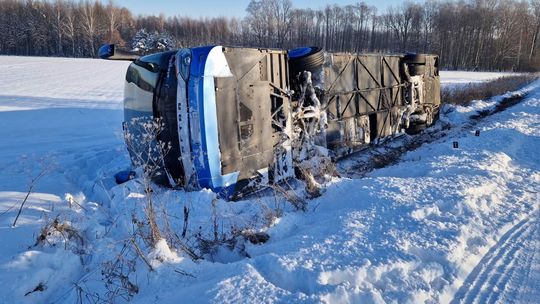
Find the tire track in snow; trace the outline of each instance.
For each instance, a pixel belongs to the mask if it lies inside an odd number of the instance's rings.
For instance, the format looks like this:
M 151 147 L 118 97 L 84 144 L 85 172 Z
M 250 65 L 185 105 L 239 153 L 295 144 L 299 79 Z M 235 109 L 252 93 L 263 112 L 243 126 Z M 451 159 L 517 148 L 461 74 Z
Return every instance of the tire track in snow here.
M 534 278 L 539 276 L 537 273 L 531 272 L 535 265 L 539 265 L 540 245 L 539 237 L 540 229 L 540 222 L 537 217 L 533 231 L 533 236 L 527 240 L 526 244 L 523 246 L 522 255 L 517 257 L 516 269 L 507 282 L 503 282 L 504 289 L 499 289 L 497 293 L 494 294 L 493 302 L 508 303 L 510 302 L 515 303 L 537 303 L 539 298 L 540 291 L 538 291 L 538 280 Z
M 535 233 L 537 227 L 536 222 L 532 217 L 528 217 L 517 224 L 501 237 L 501 238 L 488 252 L 468 276 L 454 297 L 451 303 L 492 303 L 496 301 L 505 288 L 517 269 L 524 267 L 518 263 L 522 260 L 516 257 L 523 255 L 523 248 L 528 244 Z M 522 258 L 529 260 L 526 256 Z
M 523 248 L 519 248 L 514 254 L 515 258 L 513 258 L 507 266 L 503 265 L 499 265 L 497 269 L 496 275 L 493 276 L 488 285 L 489 286 L 493 286 L 492 293 L 487 294 L 483 301 L 486 303 L 495 303 L 500 296 L 501 292 L 504 292 L 508 283 L 511 278 L 515 278 L 515 273 L 518 268 L 518 263 L 520 263 L 523 255 Z

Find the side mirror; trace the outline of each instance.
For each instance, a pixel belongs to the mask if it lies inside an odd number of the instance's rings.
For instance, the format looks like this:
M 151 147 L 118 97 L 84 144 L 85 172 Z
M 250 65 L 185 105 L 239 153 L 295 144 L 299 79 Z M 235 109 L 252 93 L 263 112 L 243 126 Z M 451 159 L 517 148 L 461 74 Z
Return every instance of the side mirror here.
M 98 57 L 102 59 L 111 60 L 125 60 L 132 61 L 136 60 L 141 57 L 138 54 L 124 50 L 119 49 L 113 44 L 104 44 L 99 48 L 98 53 Z
M 115 44 L 105 44 L 101 46 L 98 51 L 98 57 L 102 59 L 108 59 L 112 56 L 114 55 Z

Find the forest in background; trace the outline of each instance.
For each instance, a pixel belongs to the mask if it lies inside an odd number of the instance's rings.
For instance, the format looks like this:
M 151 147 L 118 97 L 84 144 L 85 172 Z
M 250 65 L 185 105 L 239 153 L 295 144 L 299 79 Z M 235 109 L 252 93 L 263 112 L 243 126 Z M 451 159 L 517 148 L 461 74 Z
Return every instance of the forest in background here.
M 442 67 L 446 69 L 535 71 L 540 69 L 540 58 L 538 37 L 540 29 L 540 0 L 523 1 L 507 0 L 480 0 L 405 2 L 382 11 L 361 1 L 353 5 L 328 5 L 322 8 L 295 8 L 290 0 L 251 0 L 246 9 L 246 17 L 193 18 L 166 12 L 172 17 L 147 15 L 134 15 L 128 8 L 119 6 L 112 2 L 103 3 L 99 1 L 66 1 L 0 0 L 0 55 L 95 57 L 99 46 L 104 43 L 116 43 L 128 49 L 135 49 L 146 53 L 175 48 L 217 44 L 236 46 L 281 48 L 289 49 L 300 46 L 319 46 L 329 51 L 376 52 L 392 53 L 399 52 L 435 53 L 440 55 Z

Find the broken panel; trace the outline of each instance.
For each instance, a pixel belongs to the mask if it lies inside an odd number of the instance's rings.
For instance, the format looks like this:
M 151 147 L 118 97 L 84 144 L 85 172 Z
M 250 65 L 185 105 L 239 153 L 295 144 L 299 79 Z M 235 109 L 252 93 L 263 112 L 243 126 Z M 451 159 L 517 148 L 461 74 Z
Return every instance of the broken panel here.
M 224 48 L 224 54 L 234 76 L 229 79 L 217 79 L 216 84 L 216 101 L 218 109 L 220 125 L 220 147 L 222 154 L 223 172 L 239 172 L 238 180 L 245 182 L 239 183 L 239 187 L 249 187 L 254 182 L 278 181 L 293 175 L 291 151 L 286 142 L 290 135 L 291 126 L 288 89 L 287 60 L 285 52 L 267 50 L 236 48 Z

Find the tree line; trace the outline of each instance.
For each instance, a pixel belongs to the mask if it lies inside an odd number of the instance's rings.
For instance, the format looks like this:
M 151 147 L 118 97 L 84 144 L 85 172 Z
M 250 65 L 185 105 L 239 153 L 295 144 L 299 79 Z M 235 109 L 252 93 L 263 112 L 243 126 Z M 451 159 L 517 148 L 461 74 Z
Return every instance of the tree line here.
M 255 47 L 290 48 L 312 45 L 320 46 L 329 51 L 378 52 L 420 52 L 440 54 L 442 67 L 449 69 L 505 70 L 540 70 L 540 60 L 538 35 L 540 31 L 540 0 L 521 1 L 511 0 L 478 0 L 407 2 L 380 11 L 362 1 L 352 5 L 328 5 L 323 8 L 295 8 L 290 0 L 251 0 L 246 9 L 246 16 L 242 18 L 229 17 L 201 18 L 197 19 L 180 15 L 171 17 L 147 15 L 137 17 L 127 8 L 116 5 L 112 2 L 105 3 L 89 1 L 76 2 L 67 0 L 46 1 L 24 0 L 0 0 L 0 54 L 42 56 L 95 57 L 98 47 L 103 43 L 115 43 L 129 49 L 142 43 L 136 40 L 148 33 L 153 37 L 164 36 L 173 48 L 213 44 L 233 45 Z

